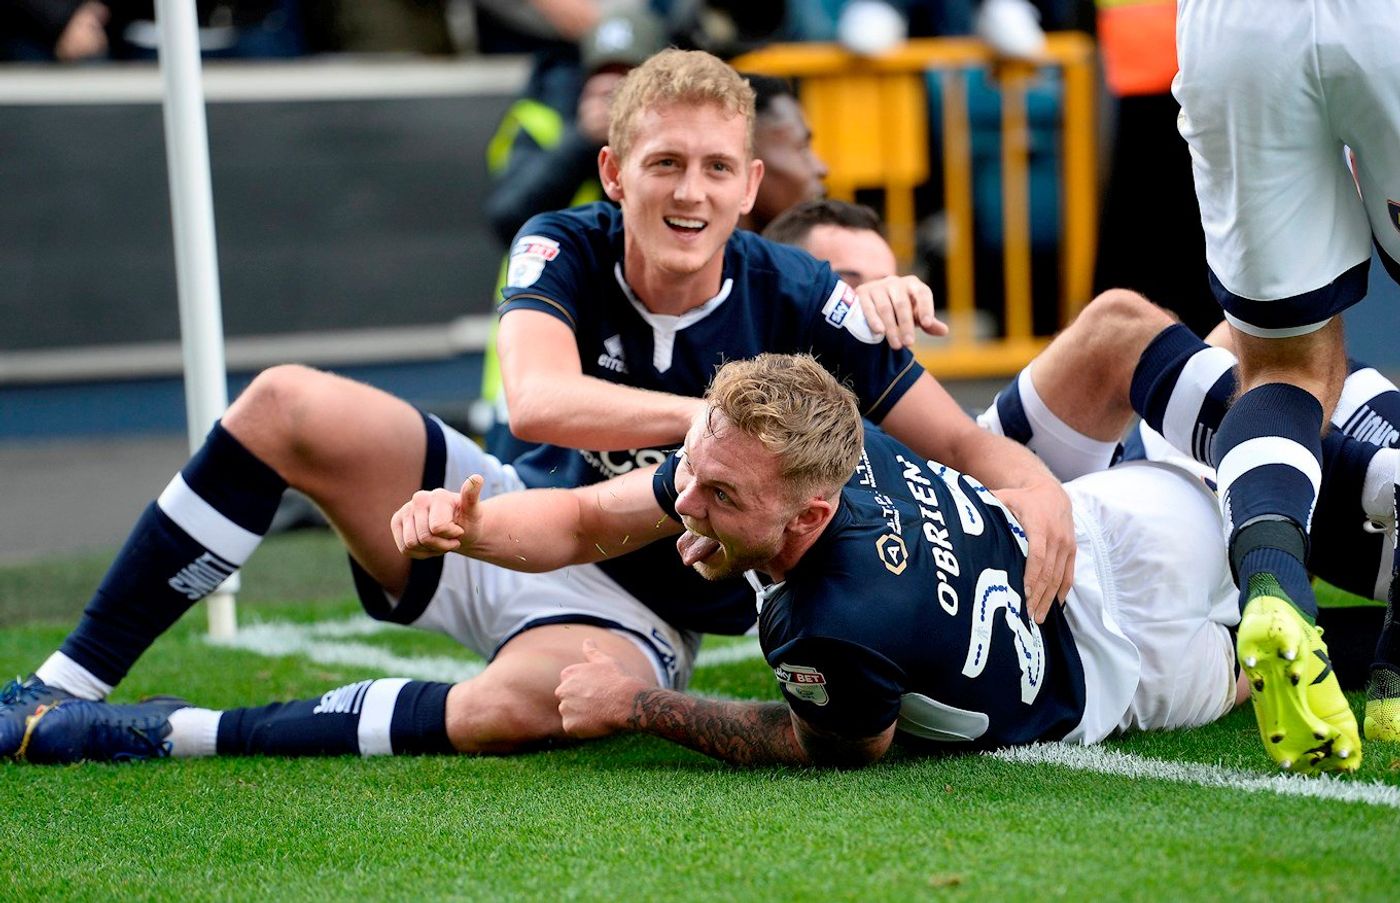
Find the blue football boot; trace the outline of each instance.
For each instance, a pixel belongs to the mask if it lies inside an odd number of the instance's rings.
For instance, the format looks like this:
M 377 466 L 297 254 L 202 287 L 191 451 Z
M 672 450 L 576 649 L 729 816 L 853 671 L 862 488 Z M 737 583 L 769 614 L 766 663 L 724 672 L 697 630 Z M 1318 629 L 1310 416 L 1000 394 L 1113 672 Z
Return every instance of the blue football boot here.
M 81 761 L 115 762 L 163 758 L 170 754 L 171 745 L 166 739 L 171 730 L 168 718 L 172 712 L 190 705 L 187 701 L 174 697 L 154 697 L 139 703 L 119 704 L 82 700 L 71 700 L 44 707 L 29 717 L 15 759 L 36 764 L 63 764 Z
M 55 705 L 59 702 L 77 699 L 65 691 L 48 685 L 34 675 L 22 680 L 17 677 L 0 688 L 0 757 L 13 757 L 21 744 L 25 733 L 27 719 L 43 707 Z

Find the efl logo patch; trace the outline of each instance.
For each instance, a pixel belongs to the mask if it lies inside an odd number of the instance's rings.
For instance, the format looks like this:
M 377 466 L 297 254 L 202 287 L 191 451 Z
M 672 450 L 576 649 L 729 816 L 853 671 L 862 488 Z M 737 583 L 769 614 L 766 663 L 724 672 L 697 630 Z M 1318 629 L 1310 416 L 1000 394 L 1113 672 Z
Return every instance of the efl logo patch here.
M 893 575 L 901 575 L 907 567 L 908 561 L 907 549 L 900 535 L 894 534 L 886 534 L 879 537 L 876 542 L 877 554 L 884 565 Z
M 512 287 L 527 287 L 535 283 L 540 276 L 546 264 L 556 258 L 560 252 L 558 242 L 543 236 L 529 235 L 520 238 L 512 249 L 506 284 Z
M 819 706 L 825 706 L 829 701 L 829 696 L 825 688 L 826 678 L 822 673 L 811 667 L 791 665 L 783 663 L 773 670 L 776 678 L 792 696 Z
M 1387 207 L 1391 224 L 1400 232 L 1400 202 L 1393 200 L 1387 200 Z

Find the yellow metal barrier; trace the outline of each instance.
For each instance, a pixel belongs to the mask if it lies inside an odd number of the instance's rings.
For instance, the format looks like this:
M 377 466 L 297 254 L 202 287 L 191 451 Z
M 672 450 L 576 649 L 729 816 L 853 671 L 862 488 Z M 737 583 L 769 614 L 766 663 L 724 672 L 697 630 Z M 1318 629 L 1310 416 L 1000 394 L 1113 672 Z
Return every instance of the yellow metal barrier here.
M 1029 199 L 1029 134 L 1025 92 L 1040 65 L 1062 69 L 1060 273 L 1059 325 L 1063 327 L 1090 298 L 1097 223 L 1094 44 L 1085 34 L 1066 32 L 1048 34 L 1045 58 L 1035 64 L 999 63 L 983 42 L 969 38 L 920 38 L 876 57 L 860 57 L 833 43 L 773 45 L 733 60 L 736 69 L 799 79 L 799 96 L 814 134 L 814 147 L 831 169 L 827 184 L 830 196 L 851 201 L 859 188 L 883 190 L 885 218 L 892 247 L 904 268 L 912 264 L 915 247 L 914 189 L 930 178 L 926 71 L 940 70 L 943 144 L 941 155 L 944 197 L 949 223 L 946 294 L 939 302 L 952 333 L 947 341 L 920 344 L 919 360 L 939 376 L 988 376 L 1016 372 L 1049 341 L 1033 333 Z M 1001 156 L 1005 292 L 1002 336 L 977 339 L 975 332 L 972 166 L 966 71 L 995 66 L 1002 95 Z

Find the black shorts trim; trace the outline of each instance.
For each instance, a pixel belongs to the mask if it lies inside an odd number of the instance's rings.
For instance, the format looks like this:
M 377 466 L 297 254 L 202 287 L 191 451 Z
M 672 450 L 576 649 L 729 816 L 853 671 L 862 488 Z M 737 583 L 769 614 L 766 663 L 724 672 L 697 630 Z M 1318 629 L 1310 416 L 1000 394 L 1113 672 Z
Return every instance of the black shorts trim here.
M 1234 319 L 1259 329 L 1294 329 L 1324 322 L 1361 300 L 1368 290 L 1369 259 L 1345 271 L 1330 283 L 1317 289 L 1290 297 L 1264 301 L 1242 297 L 1227 290 L 1213 271 L 1209 272 L 1210 286 L 1221 307 Z
M 354 585 L 362 606 L 368 615 L 376 620 L 408 625 L 421 616 L 431 601 L 439 585 L 444 565 L 444 557 L 439 557 L 412 561 L 407 586 L 397 605 L 390 605 L 386 598 L 384 588 L 350 556 L 349 560 Z M 445 479 L 446 457 L 446 443 L 445 436 L 438 422 L 420 410 L 426 432 L 426 448 L 421 489 L 430 490 L 442 487 Z
M 1376 241 L 1375 246 L 1379 258 L 1383 266 L 1390 277 L 1396 284 L 1400 284 L 1400 263 L 1393 257 Z

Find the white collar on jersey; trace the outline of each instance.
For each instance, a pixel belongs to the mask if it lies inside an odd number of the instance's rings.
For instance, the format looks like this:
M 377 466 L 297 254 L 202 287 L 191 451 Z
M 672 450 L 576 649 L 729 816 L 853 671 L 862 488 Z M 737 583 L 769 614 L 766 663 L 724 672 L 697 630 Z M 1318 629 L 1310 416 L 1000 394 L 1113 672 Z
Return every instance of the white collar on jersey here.
M 753 570 L 744 571 L 744 576 L 755 592 L 756 600 L 756 611 L 760 616 L 766 602 L 785 586 L 785 581 L 775 582 Z
M 701 305 L 680 315 L 662 315 L 650 311 L 636 295 L 626 281 L 623 272 L 622 265 L 619 261 L 614 267 L 615 278 L 627 298 L 653 332 L 653 367 L 660 373 L 666 372 L 672 364 L 674 340 L 677 333 L 713 313 L 729 296 L 733 287 L 733 280 L 730 276 L 725 278 L 718 293 Z

